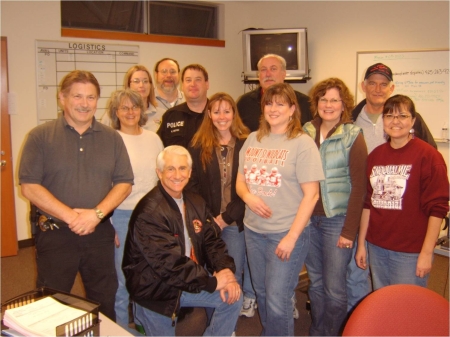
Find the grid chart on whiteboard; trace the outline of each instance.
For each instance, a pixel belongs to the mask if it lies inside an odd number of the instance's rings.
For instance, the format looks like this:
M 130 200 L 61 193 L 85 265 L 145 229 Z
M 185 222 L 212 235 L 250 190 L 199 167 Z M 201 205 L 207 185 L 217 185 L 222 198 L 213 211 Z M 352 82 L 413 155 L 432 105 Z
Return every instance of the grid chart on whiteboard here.
M 61 111 L 57 103 L 57 97 L 58 87 L 63 77 L 72 70 L 86 70 L 92 72 L 99 82 L 101 90 L 101 94 L 97 106 L 97 110 L 95 116 L 98 120 L 104 114 L 107 102 L 113 91 L 122 88 L 124 76 L 128 69 L 139 62 L 139 45 L 118 45 L 98 43 L 51 41 L 36 40 L 37 104 L 38 120 L 40 123 L 48 120 L 56 119 L 58 115 Z

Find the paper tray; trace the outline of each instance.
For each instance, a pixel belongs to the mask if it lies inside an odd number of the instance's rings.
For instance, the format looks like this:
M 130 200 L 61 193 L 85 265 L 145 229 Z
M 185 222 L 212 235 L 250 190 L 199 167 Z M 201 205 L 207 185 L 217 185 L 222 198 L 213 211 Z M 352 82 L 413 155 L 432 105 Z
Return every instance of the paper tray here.
M 99 326 L 100 322 L 98 317 L 99 315 L 99 303 L 74 295 L 45 287 L 42 287 L 18 296 L 3 303 L 1 307 L 2 318 L 3 317 L 5 310 L 22 306 L 33 302 L 43 297 L 50 296 L 63 304 L 86 311 L 88 314 L 81 317 L 56 327 L 56 336 L 100 336 Z M 83 330 L 76 328 L 81 325 L 77 322 L 84 316 L 88 316 L 92 313 L 92 325 Z M 2 330 L 4 327 L 2 322 L 2 324 Z

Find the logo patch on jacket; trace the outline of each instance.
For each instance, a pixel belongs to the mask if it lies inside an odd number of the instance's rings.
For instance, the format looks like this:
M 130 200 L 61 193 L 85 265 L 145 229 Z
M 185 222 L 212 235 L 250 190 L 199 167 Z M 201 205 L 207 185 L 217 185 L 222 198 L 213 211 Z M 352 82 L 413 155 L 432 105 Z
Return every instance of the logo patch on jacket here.
M 195 233 L 200 233 L 202 229 L 202 225 L 203 226 L 201 221 L 197 219 L 194 219 L 193 222 L 194 229 Z

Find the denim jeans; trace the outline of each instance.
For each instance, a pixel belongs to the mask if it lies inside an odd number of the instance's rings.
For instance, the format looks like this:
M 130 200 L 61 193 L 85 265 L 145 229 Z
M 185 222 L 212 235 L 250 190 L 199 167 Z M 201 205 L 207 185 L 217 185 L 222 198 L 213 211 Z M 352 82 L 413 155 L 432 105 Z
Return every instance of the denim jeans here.
M 376 290 L 389 285 L 400 284 L 410 284 L 426 287 L 429 275 L 428 273 L 423 279 L 415 275 L 416 271 L 418 257 L 419 253 L 407 253 L 394 251 L 382 248 L 369 242 L 368 241 L 369 259 L 374 291 Z
M 118 324 L 129 332 L 135 335 L 140 335 L 137 331 L 128 326 L 129 322 L 128 306 L 129 304 L 129 294 L 126 288 L 124 275 L 121 267 L 122 263 L 125 242 L 128 230 L 128 224 L 133 210 L 124 210 L 116 209 L 112 218 L 113 225 L 119 238 L 120 246 L 115 248 L 115 264 L 118 280 L 118 287 L 115 298 L 116 323 Z
M 243 299 L 242 294 L 238 301 L 230 305 L 221 300 L 219 290 L 212 293 L 202 291 L 198 293 L 183 292 L 180 299 L 180 303 L 181 307 L 206 307 L 215 309 L 210 323 L 204 332 L 204 336 L 231 336 L 235 329 L 236 324 L 242 304 Z M 175 336 L 175 327 L 172 327 L 172 318 L 160 314 L 136 304 L 135 322 L 143 326 L 147 336 Z
M 300 237 L 298 238 L 289 260 L 285 261 L 280 260 L 275 253 L 277 247 L 282 238 L 286 236 L 287 232 L 277 233 L 257 233 L 245 226 L 245 237 L 250 269 L 257 300 L 259 313 L 263 329 L 261 335 L 270 336 L 294 336 L 293 304 L 291 300 L 293 292 L 298 283 L 299 275 L 308 251 L 310 234 L 309 227 L 306 227 Z
M 364 298 L 371 292 L 371 286 L 369 278 L 369 268 L 363 269 L 359 268 L 356 264 L 355 256 L 357 248 L 357 241 L 358 237 L 356 237 L 353 247 L 352 252 L 352 256 L 349 263 L 347 267 L 347 312 L 350 313 L 357 305 Z M 368 256 L 366 256 L 366 261 L 368 261 Z M 366 252 L 367 250 L 367 242 L 366 244 Z
M 340 333 L 347 315 L 347 296 L 346 283 L 347 267 L 352 256 L 352 250 L 336 247 L 345 221 L 345 216 L 337 216 L 329 218 L 325 216 L 311 216 L 310 248 L 306 260 L 306 266 L 310 283 L 308 292 L 311 305 L 311 312 L 312 320 L 309 332 L 311 336 L 335 336 Z
M 221 236 L 222 240 L 226 243 L 228 249 L 228 253 L 234 260 L 236 268 L 235 276 L 238 282 L 242 287 L 244 296 L 250 298 L 255 299 L 256 297 L 251 280 L 247 257 L 246 249 L 245 244 L 245 238 L 244 231 L 240 232 L 237 226 L 228 226 L 223 229 Z

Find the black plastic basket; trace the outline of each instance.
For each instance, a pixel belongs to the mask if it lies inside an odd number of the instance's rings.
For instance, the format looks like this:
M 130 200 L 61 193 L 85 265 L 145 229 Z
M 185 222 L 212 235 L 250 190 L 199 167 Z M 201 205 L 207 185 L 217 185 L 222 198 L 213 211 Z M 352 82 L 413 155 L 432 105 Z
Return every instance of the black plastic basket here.
M 56 336 L 100 336 L 99 303 L 74 295 L 45 287 L 42 287 L 18 296 L 3 303 L 1 308 L 2 318 L 4 317 L 5 310 L 20 307 L 36 301 L 37 300 L 49 296 L 61 303 L 87 312 L 87 314 L 83 315 L 78 318 L 65 323 L 56 327 Z M 83 319 L 84 319 L 84 324 L 89 321 L 89 326 L 81 331 Z M 2 321 L 2 329 L 6 328 Z

